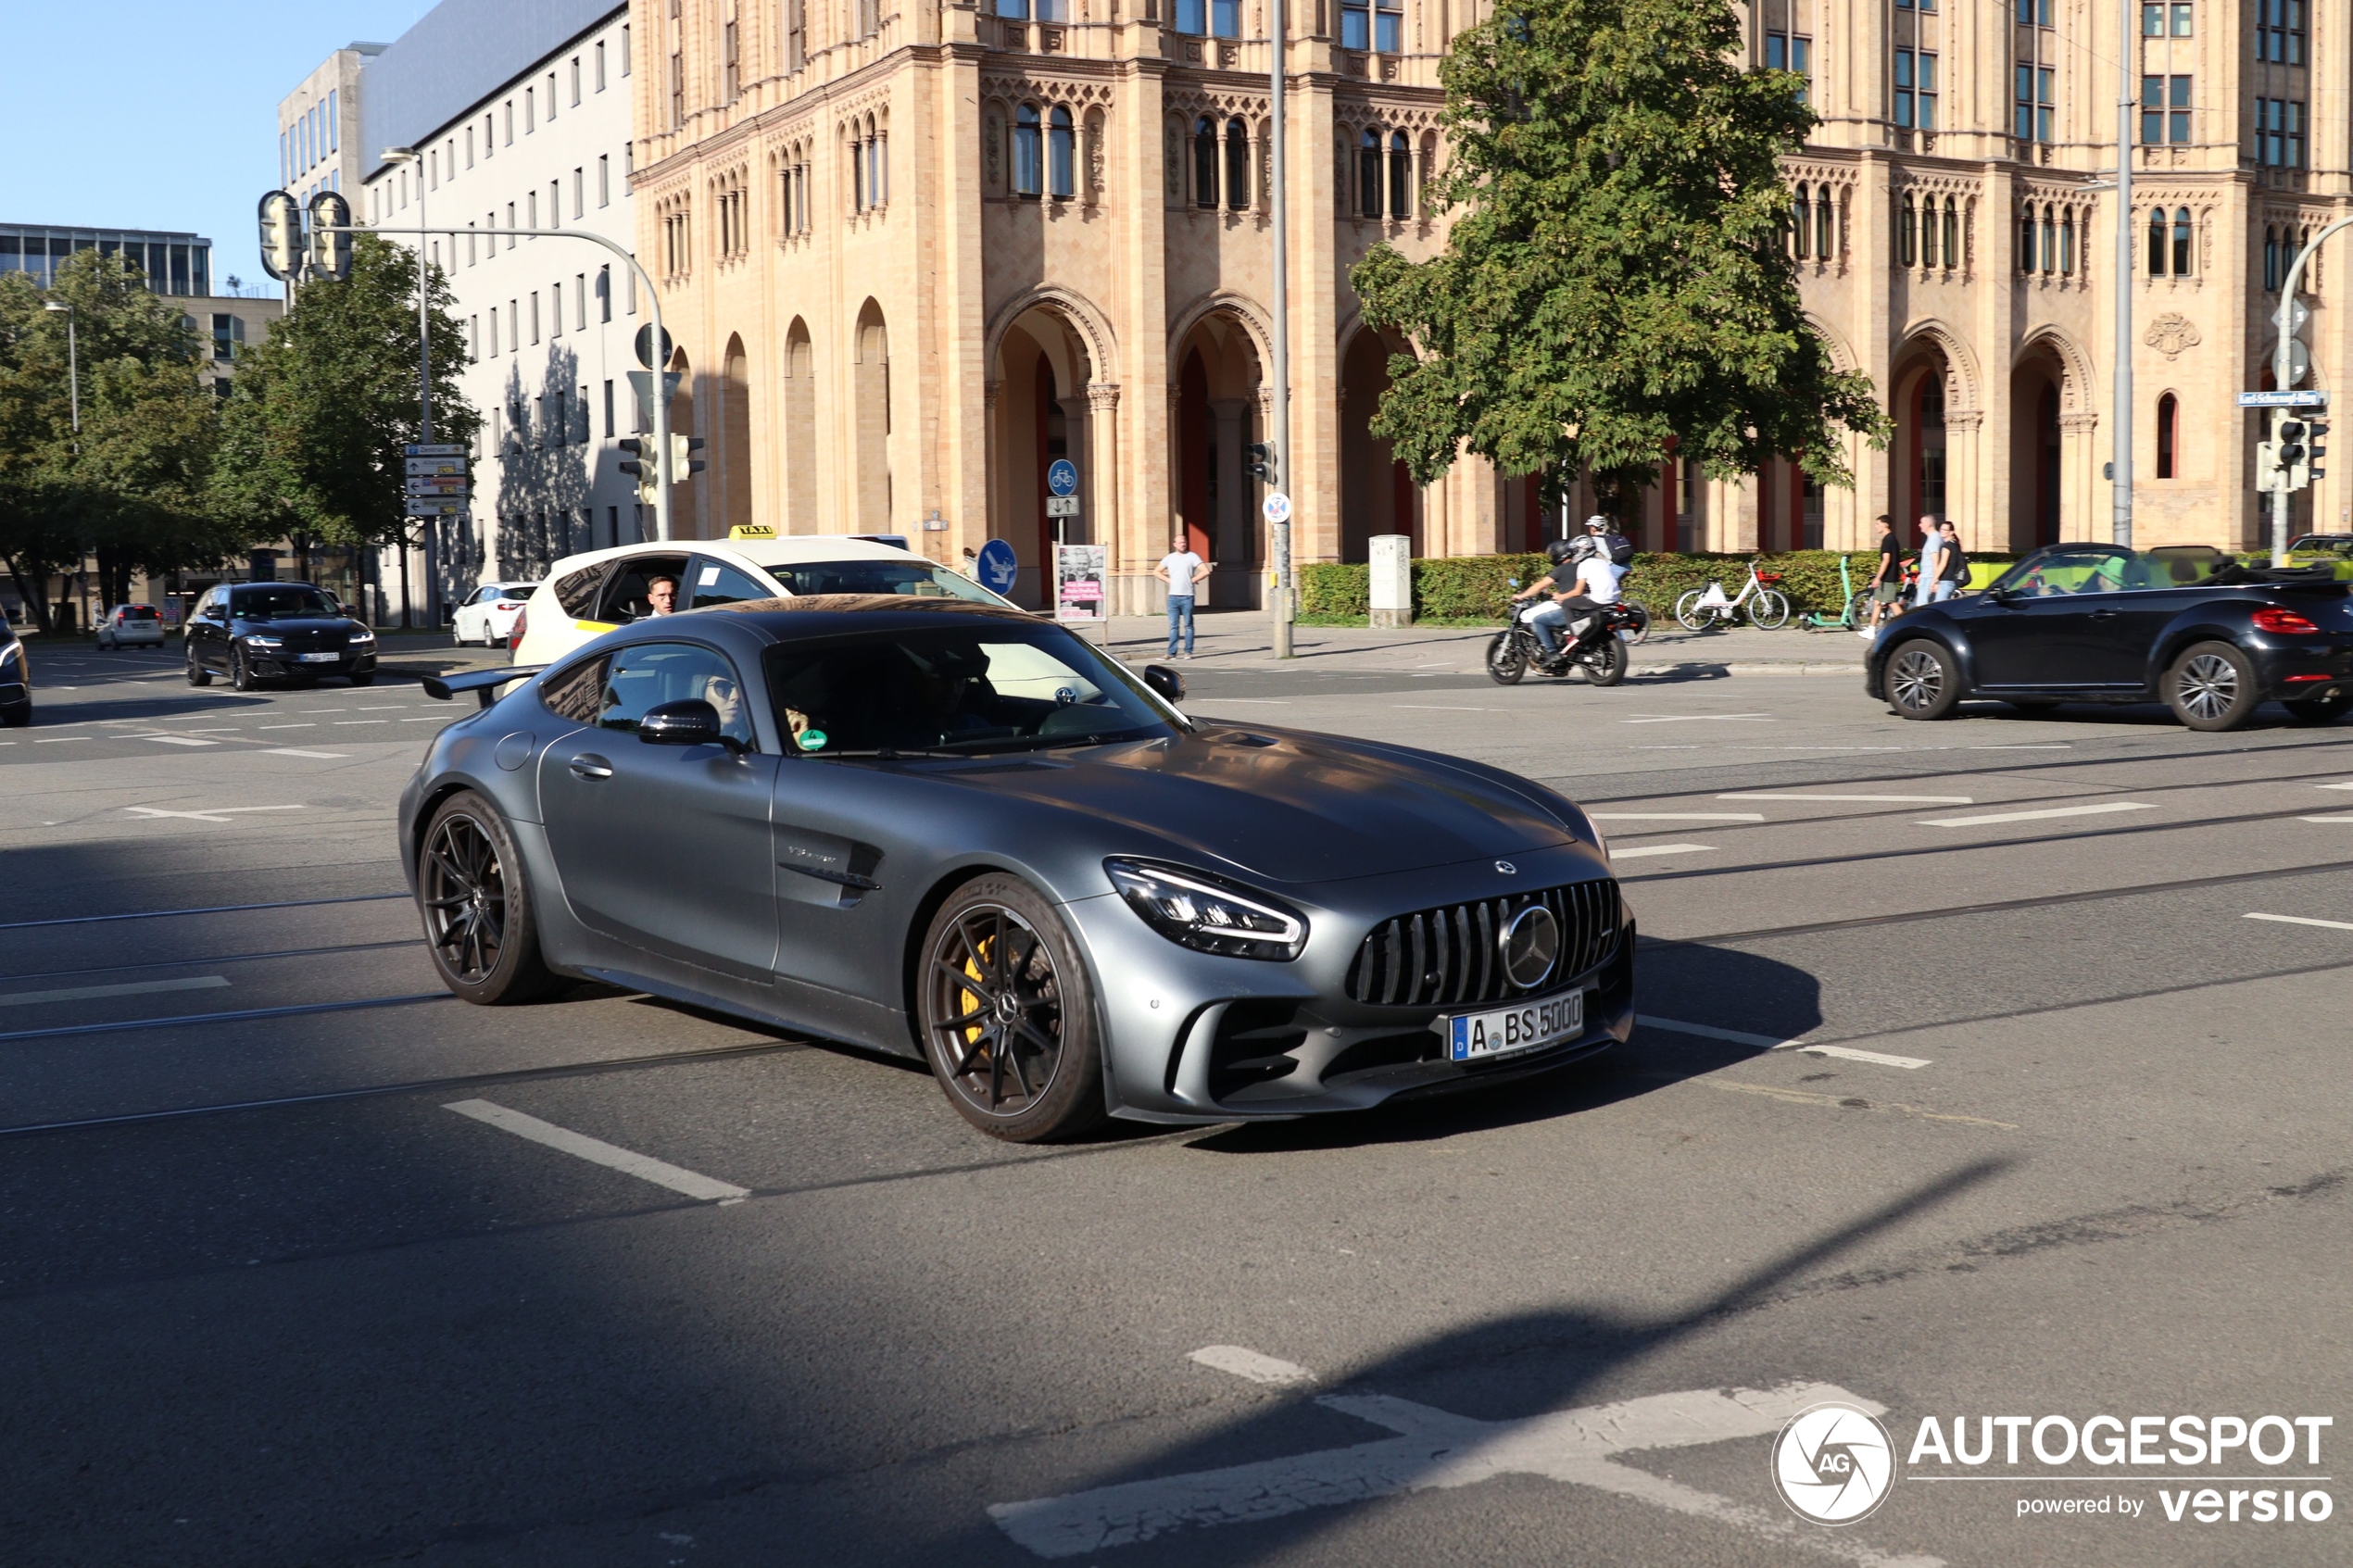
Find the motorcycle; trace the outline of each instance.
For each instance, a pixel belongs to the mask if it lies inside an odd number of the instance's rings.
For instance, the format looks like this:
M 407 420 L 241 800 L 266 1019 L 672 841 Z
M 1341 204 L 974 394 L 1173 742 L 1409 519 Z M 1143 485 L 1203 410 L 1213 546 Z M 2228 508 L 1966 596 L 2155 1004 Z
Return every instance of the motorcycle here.
M 1531 603 L 1514 608 L 1509 624 L 1491 643 L 1485 660 L 1490 678 L 1500 684 L 1516 684 L 1531 666 L 1552 676 L 1562 677 L 1580 669 L 1591 684 L 1612 687 L 1624 680 L 1629 662 L 1628 641 L 1645 626 L 1641 608 L 1620 600 L 1569 622 L 1560 649 L 1546 657 L 1527 618 L 1541 606 Z

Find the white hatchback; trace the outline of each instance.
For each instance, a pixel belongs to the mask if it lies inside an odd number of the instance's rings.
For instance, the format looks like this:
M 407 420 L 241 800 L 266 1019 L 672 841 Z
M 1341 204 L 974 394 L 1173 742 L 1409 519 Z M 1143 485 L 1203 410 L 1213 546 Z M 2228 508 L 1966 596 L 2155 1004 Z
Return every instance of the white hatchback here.
M 163 617 L 155 607 L 143 604 L 123 604 L 105 611 L 98 621 L 95 631 L 95 646 L 105 650 L 136 646 L 161 647 L 165 639 Z
M 460 646 L 477 643 L 484 646 L 493 646 L 510 640 L 514 621 L 540 585 L 537 582 L 484 583 L 457 609 L 452 618 L 453 640 Z
M 555 662 L 598 635 L 652 615 L 702 609 L 747 600 L 827 594 L 889 594 L 957 598 L 1017 608 L 960 572 L 899 547 L 842 535 L 778 535 L 764 528 L 737 527 L 724 540 L 637 544 L 580 554 L 556 561 L 515 623 L 513 662 L 536 666 Z M 670 610 L 657 608 L 655 583 L 670 583 Z

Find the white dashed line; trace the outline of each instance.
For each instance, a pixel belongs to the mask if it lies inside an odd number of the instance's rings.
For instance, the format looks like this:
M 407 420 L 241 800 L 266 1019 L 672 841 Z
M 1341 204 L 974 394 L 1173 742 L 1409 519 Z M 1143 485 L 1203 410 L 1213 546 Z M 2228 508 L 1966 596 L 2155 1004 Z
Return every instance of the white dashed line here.
M 1931 1064 L 1930 1059 L 1919 1059 L 1831 1045 L 1814 1046 L 1797 1043 L 1789 1047 L 1804 1055 L 1835 1058 L 1906 1070 L 1917 1070 Z
M 375 720 L 359 720 L 358 721 L 335 721 L 335 727 L 348 727 L 358 725 L 387 724 L 392 721 Z
M 186 746 L 207 746 L 221 744 L 216 740 L 195 736 L 156 734 L 131 738 L 140 738 L 162 744 L 170 744 Z
M 2250 912 L 2242 917 L 2250 920 L 2342 930 L 2353 931 L 2353 922 L 2333 921 L 2306 917 L 2298 917 L 2267 913 Z
M 1597 822 L 1631 822 L 1649 821 L 1670 822 L 1760 822 L 1766 820 L 1762 813 L 1644 812 L 1626 813 L 1603 813 L 1588 812 L 1589 819 Z
M 69 735 L 65 736 L 36 737 L 34 744 L 57 744 L 73 741 L 85 741 L 99 737 L 82 735 Z
M 1189 1360 L 1263 1386 L 1284 1386 L 1312 1383 L 1315 1375 L 1303 1367 L 1239 1346 L 1214 1345 L 1190 1351 Z
M 485 1100 L 472 1099 L 447 1104 L 445 1109 L 526 1139 L 700 1200 L 731 1203 L 749 1198 L 750 1191 L 563 1128 Z
M 1908 795 L 1741 792 L 1718 795 L 1716 798 L 1725 800 L 1805 801 L 1966 805 L 1974 804 L 1973 797 L 1965 797 Z
M 2334 815 L 2310 815 L 2299 817 L 2298 821 L 2313 823 L 2341 823 L 2353 822 L 2353 815 L 2338 814 Z
M 1614 847 L 1609 851 L 1612 860 L 1711 851 L 1715 847 L 1693 843 L 1677 843 L 1673 844 L 1619 848 Z
M 1630 718 L 1619 721 L 1624 723 L 1634 724 L 1688 721 L 1771 721 L 1777 716 L 1768 713 L 1737 713 L 1739 714 L 1655 715 Z
M 398 721 L 405 722 L 444 722 L 448 717 L 447 715 L 437 714 L 421 718 L 412 718 L 405 719 Z
M 319 727 L 313 722 L 301 722 L 299 723 L 285 723 L 258 726 L 258 729 L 265 731 L 304 727 Z
M 208 976 L 6 994 L 0 994 L 0 1006 L 23 1005 L 85 1000 L 117 997 L 228 987 L 231 984 L 224 976 Z
M 2098 815 L 2157 809 L 2151 804 L 2124 801 L 2021 811 L 1993 813 L 1958 817 L 1921 820 L 1918 825 L 1955 827 Z
M 1828 1056 L 1914 1071 L 1931 1064 L 1931 1060 L 1865 1050 L 1843 1046 L 1807 1044 L 1803 1038 L 1789 1039 L 1639 1014 L 1637 1021 L 1641 1025 L 1706 1038 L 1720 1039 L 1769 1051 L 1797 1051 L 1805 1054 Z
M 313 750 L 292 748 L 268 748 L 264 754 L 319 759 L 342 759 L 347 755 Z

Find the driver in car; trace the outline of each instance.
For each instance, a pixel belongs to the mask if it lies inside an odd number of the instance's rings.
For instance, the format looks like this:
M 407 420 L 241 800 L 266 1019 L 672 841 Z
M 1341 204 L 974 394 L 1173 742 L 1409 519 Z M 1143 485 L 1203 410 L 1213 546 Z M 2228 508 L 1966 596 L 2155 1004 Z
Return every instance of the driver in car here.
M 648 582 L 646 592 L 649 616 L 666 616 L 675 613 L 676 579 L 667 576 L 657 576 Z

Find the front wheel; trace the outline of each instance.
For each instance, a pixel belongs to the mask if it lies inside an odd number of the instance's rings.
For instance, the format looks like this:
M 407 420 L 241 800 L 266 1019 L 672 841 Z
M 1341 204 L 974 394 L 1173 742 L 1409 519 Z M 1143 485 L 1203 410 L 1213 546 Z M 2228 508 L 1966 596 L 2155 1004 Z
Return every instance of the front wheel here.
M 1705 591 L 1690 590 L 1677 599 L 1674 614 L 1679 622 L 1688 630 L 1696 632 L 1704 629 L 1714 619 L 1712 609 L 1701 608 Z
M 1768 589 L 1759 592 L 1748 606 L 1748 614 L 1752 624 L 1760 629 L 1777 629 L 1785 624 L 1790 615 L 1790 605 L 1786 596 L 1778 591 Z
M 447 989 L 460 998 L 478 1005 L 508 1005 L 534 999 L 547 989 L 552 978 L 540 951 L 532 896 L 513 840 L 497 810 L 481 795 L 462 790 L 438 808 L 427 825 L 418 866 L 417 895 L 433 963 Z
M 1597 686 L 1614 686 L 1624 681 L 1630 660 L 1626 644 L 1613 634 L 1585 654 L 1579 660 L 1589 683 Z
M 230 683 L 233 688 L 241 693 L 254 691 L 256 683 L 245 655 L 241 647 L 232 650 L 230 665 Z
M 1017 1143 L 1066 1137 L 1098 1124 L 1105 1117 L 1101 1046 L 1091 985 L 1068 930 L 1051 904 L 1018 877 L 992 873 L 959 888 L 935 916 L 923 941 L 923 969 L 917 983 L 920 1024 L 926 1057 L 950 1103 L 969 1123 L 994 1136 Z
M 1508 629 L 1492 640 L 1486 654 L 1486 671 L 1491 680 L 1500 684 L 1516 684 L 1528 671 L 1528 652 L 1519 636 Z
M 1917 638 L 1901 645 L 1888 659 L 1883 678 L 1891 707 L 1902 717 L 1914 720 L 1937 720 L 1948 717 L 1959 699 L 1960 680 L 1953 656 L 1940 645 L 1931 640 Z
M 2246 722 L 2260 701 L 2253 667 L 2246 656 L 2229 643 L 2208 642 L 2193 646 L 2183 653 L 2168 670 L 2161 683 L 2161 695 L 2179 721 L 2190 729 L 2205 732 L 2233 730 Z
M 2284 699 L 2283 703 L 2292 721 L 2299 724 L 2321 724 L 2332 722 L 2353 709 L 2353 687 L 2340 687 L 2329 695 L 2309 698 Z

